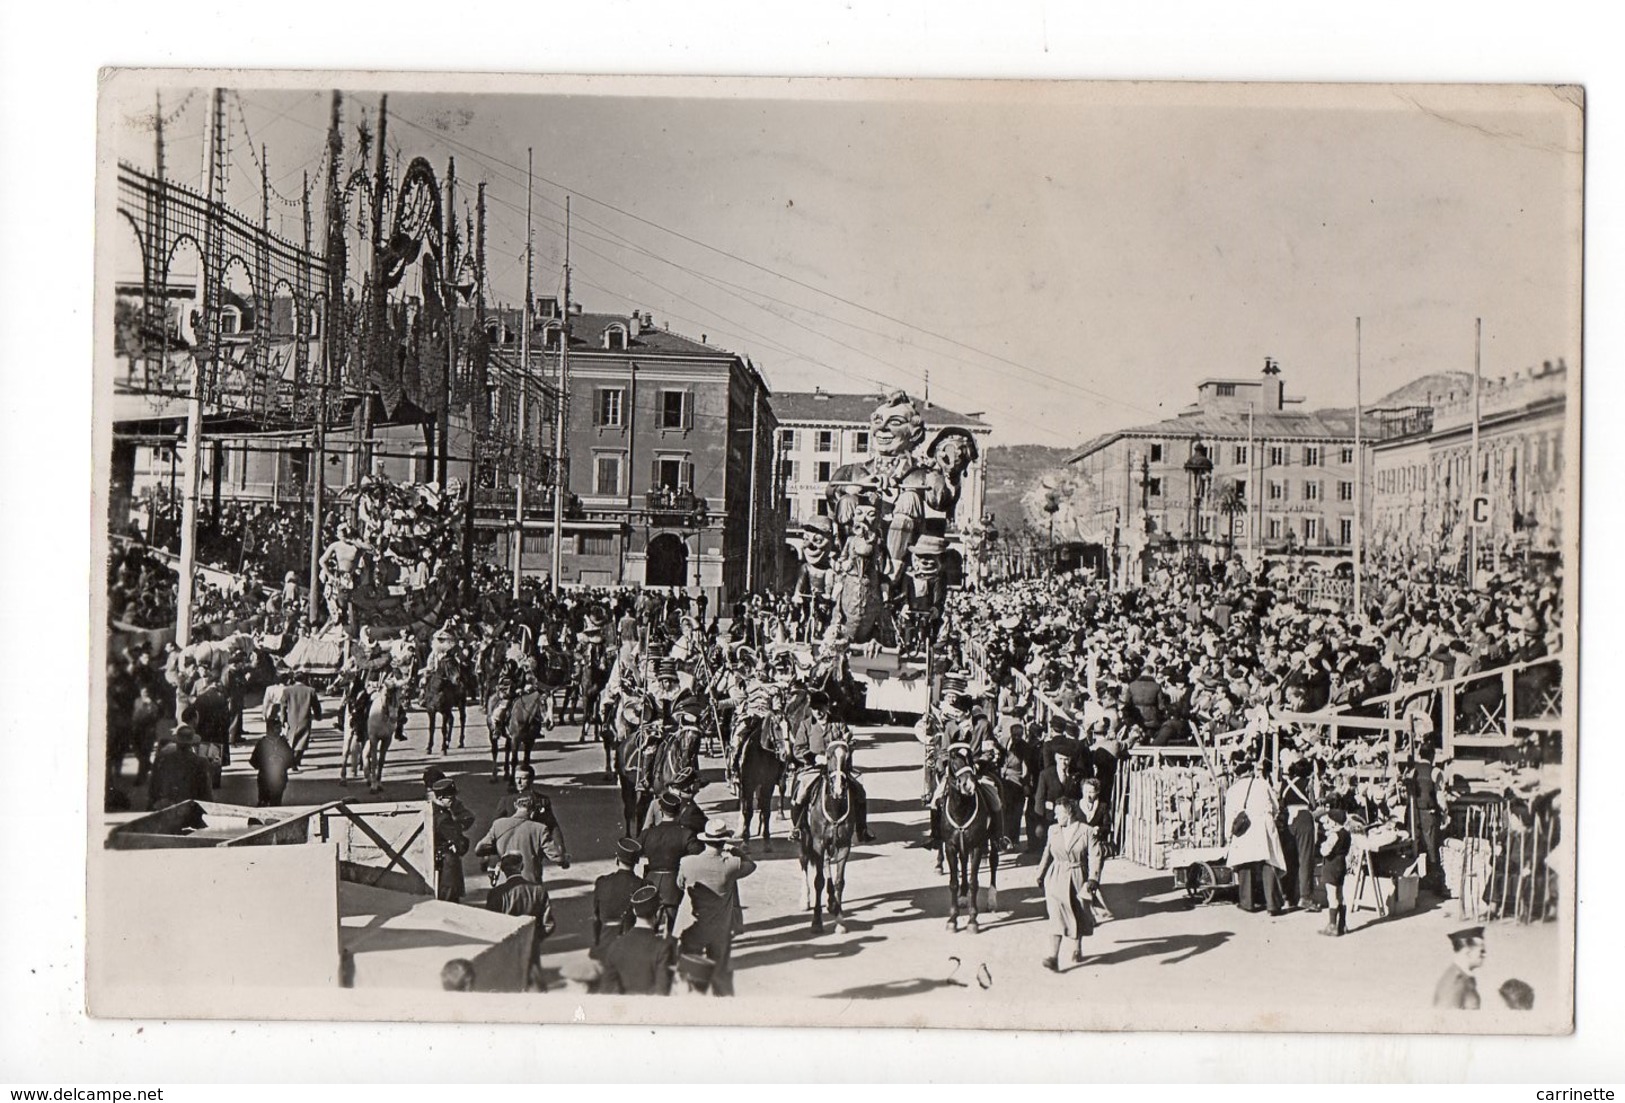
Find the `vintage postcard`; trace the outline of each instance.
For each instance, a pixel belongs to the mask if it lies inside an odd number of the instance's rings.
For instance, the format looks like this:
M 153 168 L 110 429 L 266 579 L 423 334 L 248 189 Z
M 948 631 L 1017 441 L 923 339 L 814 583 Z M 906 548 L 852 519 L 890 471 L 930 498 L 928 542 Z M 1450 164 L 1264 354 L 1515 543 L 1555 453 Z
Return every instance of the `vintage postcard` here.
M 87 973 L 90 1014 L 118 1018 L 275 1018 L 1032 1029 L 1553 1034 L 1573 1030 L 1584 96 L 1577 87 L 596 78 L 125 69 L 104 75 L 100 108 L 94 381 L 97 534 Z

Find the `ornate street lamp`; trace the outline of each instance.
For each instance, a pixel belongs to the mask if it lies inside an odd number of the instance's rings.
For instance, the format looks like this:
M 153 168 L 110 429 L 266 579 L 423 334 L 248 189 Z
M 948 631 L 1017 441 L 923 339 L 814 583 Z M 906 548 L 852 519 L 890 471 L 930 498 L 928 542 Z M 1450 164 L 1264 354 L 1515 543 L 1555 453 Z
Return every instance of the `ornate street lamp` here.
M 1190 557 L 1193 562 L 1197 557 L 1202 500 L 1211 478 L 1213 466 L 1206 446 L 1198 441 L 1194 445 L 1184 467 L 1190 481 L 1190 518 L 1187 530 L 1190 546 Z

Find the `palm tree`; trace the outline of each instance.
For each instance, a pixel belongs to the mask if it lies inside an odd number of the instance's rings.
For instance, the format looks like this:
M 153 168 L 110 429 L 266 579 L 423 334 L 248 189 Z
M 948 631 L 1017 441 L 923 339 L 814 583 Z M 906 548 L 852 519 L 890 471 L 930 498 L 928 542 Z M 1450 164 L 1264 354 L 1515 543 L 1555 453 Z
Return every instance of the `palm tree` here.
M 1240 487 L 1234 478 L 1224 476 L 1218 483 L 1215 493 L 1215 509 L 1227 518 L 1228 528 L 1227 543 L 1231 550 L 1234 546 L 1236 519 L 1245 512 L 1246 504 Z

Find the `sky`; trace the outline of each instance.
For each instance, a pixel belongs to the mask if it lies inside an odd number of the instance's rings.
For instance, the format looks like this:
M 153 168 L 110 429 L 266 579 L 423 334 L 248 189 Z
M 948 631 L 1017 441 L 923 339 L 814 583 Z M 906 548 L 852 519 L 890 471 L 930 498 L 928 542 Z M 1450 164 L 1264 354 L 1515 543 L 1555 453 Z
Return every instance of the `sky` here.
M 983 412 L 998 442 L 1073 446 L 1098 433 L 1170 416 L 1192 401 L 1200 378 L 1255 375 L 1271 355 L 1309 408 L 1354 404 L 1355 317 L 1362 318 L 1364 397 L 1374 398 L 1430 371 L 1472 371 L 1475 318 L 1484 319 L 1484 375 L 1495 378 L 1559 357 L 1580 366 L 1581 111 L 1559 92 L 1541 88 L 826 81 L 626 83 L 603 78 L 529 85 L 547 94 L 390 91 L 388 145 L 405 156 L 457 161 L 458 207 L 471 209 L 476 181 L 488 183 L 488 267 L 495 300 L 522 301 L 526 147 L 534 149 L 535 283 L 539 294 L 557 293 L 563 264 L 565 194 L 571 195 L 573 297 L 589 311 L 649 310 L 658 324 L 750 356 L 775 390 L 904 388 L 962 413 Z M 300 173 L 320 174 L 330 93 L 247 86 L 228 96 L 232 151 L 228 202 L 258 215 L 260 146 L 271 168 L 273 225 L 297 238 Z M 113 83 L 103 105 L 118 157 L 152 166 L 152 87 Z M 168 171 L 183 179 L 200 174 L 207 93 L 164 90 Z M 354 159 L 357 122 L 377 126 L 377 91 L 349 91 L 344 101 L 347 157 Z

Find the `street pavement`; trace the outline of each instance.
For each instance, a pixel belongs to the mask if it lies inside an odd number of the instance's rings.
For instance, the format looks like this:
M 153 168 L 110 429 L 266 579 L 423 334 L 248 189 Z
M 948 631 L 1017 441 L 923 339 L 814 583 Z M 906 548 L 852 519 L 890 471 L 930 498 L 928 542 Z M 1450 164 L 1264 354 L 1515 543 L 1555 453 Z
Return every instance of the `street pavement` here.
M 787 822 L 774 812 L 771 841 L 753 840 L 749 851 L 760 867 L 742 883 L 746 928 L 736 941 L 737 994 L 839 1001 L 902 1001 L 936 1024 L 960 1012 L 980 1020 L 1061 1027 L 1116 1027 L 1132 1021 L 1171 1027 L 1206 1025 L 1214 1014 L 1248 1009 L 1247 1025 L 1277 1030 L 1305 1023 L 1372 1027 L 1374 1014 L 1411 1015 L 1428 1009 L 1434 984 L 1450 960 L 1446 932 L 1464 925 L 1453 902 L 1423 899 L 1418 912 L 1379 920 L 1371 911 L 1352 914 L 1347 938 L 1320 938 L 1324 914 L 1292 913 L 1276 918 L 1244 913 L 1226 902 L 1194 907 L 1168 874 L 1114 859 L 1106 864 L 1103 892 L 1115 916 L 1085 941 L 1085 961 L 1051 974 L 1040 965 L 1049 945 L 1034 856 L 1021 854 L 1000 859 L 998 907 L 984 913 L 981 934 L 947 932 L 948 889 L 929 852 L 918 845 L 925 833 L 919 747 L 908 727 L 857 727 L 855 760 L 867 789 L 876 844 L 855 848 L 847 869 L 848 931 L 814 936 L 802 903 L 803 881 Z M 578 728 L 563 725 L 538 744 L 533 761 L 567 836 L 571 868 L 549 868 L 544 876 L 560 925 L 546 947 L 546 962 L 554 967 L 589 948 L 592 881 L 612 868 L 610 854 L 622 830 L 619 788 L 607 778 L 602 745 L 578 742 Z M 505 786 L 491 777 L 483 710 L 470 707 L 465 745 L 444 756 L 425 753 L 426 717 L 411 713 L 405 741 L 391 747 L 382 796 L 369 799 L 363 782 L 338 786 L 339 737 L 332 719 L 318 723 L 304 768 L 293 776 L 284 803 L 303 806 L 346 797 L 356 801 L 421 799 L 423 767 L 437 763 L 458 781 L 461 800 L 479 817 L 470 839 L 482 836 Z M 1559 993 L 1562 951 L 1557 923 L 1532 926 L 1499 923 L 1490 928 L 1489 959 L 1478 979 L 1488 1008 L 1502 979 L 1520 977 L 1540 992 Z M 719 758 L 703 758 L 702 807 L 737 826 L 738 803 L 724 782 Z M 216 799 L 253 805 L 256 789 L 246 746 L 239 746 Z M 465 860 L 471 904 L 480 904 L 487 881 L 472 854 Z M 1034 1024 L 1035 1006 L 1048 1017 Z

